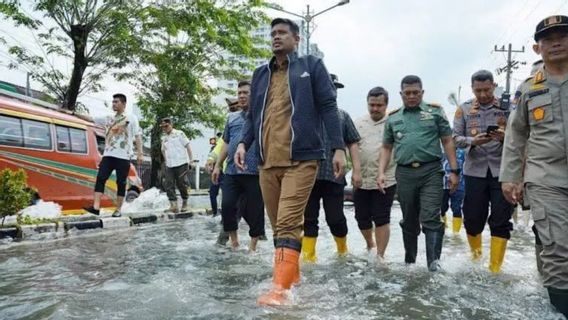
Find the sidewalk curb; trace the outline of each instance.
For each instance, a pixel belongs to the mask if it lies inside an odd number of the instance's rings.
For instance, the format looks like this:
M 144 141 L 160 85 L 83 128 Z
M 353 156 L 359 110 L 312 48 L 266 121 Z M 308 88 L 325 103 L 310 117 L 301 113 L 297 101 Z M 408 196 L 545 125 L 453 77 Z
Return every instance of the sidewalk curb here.
M 121 217 L 102 216 L 102 217 L 86 214 L 81 216 L 69 217 L 62 217 L 60 221 L 31 225 L 9 226 L 0 229 L 0 239 L 27 240 L 34 240 L 34 236 L 40 234 L 50 234 L 58 237 L 69 237 L 77 234 L 76 231 L 104 229 L 117 231 L 135 227 L 145 224 L 158 224 L 182 220 L 191 218 L 195 215 L 204 215 L 209 214 L 210 209 L 193 209 L 188 211 L 179 213 L 154 212 L 148 213 L 138 213 L 126 214 Z

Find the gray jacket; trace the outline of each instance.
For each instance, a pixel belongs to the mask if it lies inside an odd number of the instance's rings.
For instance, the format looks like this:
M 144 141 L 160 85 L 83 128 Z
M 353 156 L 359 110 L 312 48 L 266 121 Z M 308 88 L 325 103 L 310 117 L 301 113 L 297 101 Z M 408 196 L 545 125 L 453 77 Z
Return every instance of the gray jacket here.
M 523 182 L 529 182 L 545 186 L 568 188 L 568 165 L 567 161 L 568 139 L 568 81 L 562 82 L 547 78 L 546 72 L 541 70 L 522 84 L 520 89 L 521 93 L 516 110 L 512 113 L 505 139 L 505 146 L 501 169 L 500 182 Z M 526 165 L 523 172 L 523 165 L 526 155 Z
M 488 126 L 499 126 L 500 129 L 505 130 L 510 111 L 508 107 L 501 107 L 499 101 L 495 98 L 492 104 L 485 106 L 480 105 L 476 99 L 472 99 L 459 106 L 456 112 L 454 119 L 453 137 L 458 148 L 464 148 L 466 151 L 466 158 L 463 170 L 464 175 L 475 177 L 486 178 L 489 169 L 493 177 L 499 177 L 501 159 L 503 148 L 503 144 L 498 141 L 491 141 L 482 145 L 474 146 L 471 144 L 474 137 L 479 134 L 487 131 Z

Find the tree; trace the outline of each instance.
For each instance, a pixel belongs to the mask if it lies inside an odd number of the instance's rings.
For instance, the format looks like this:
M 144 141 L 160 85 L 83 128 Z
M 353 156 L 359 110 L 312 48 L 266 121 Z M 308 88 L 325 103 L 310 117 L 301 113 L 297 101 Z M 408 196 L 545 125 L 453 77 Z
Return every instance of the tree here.
M 221 128 L 224 121 L 224 113 L 221 108 L 211 103 L 212 97 L 219 92 L 211 84 L 213 79 L 238 79 L 253 68 L 252 58 L 266 57 L 268 52 L 256 45 L 261 40 L 250 37 L 249 31 L 267 19 L 259 9 L 263 4 L 261 0 L 238 1 L 188 0 L 186 1 L 169 1 L 167 5 L 153 4 L 148 5 L 138 18 L 137 37 L 129 51 L 135 56 L 136 63 L 130 72 L 121 72 L 118 79 L 128 79 L 138 90 L 138 102 L 143 114 L 142 127 L 149 131 L 151 136 L 152 175 L 151 182 L 154 186 L 158 184 L 158 173 L 162 165 L 160 145 L 161 131 L 159 125 L 160 119 L 167 116 L 173 118 L 177 128 L 182 130 L 191 138 L 201 135 L 201 131 L 196 127 L 197 123 L 208 127 Z
M 105 1 L 89 0 L 41 0 L 31 1 L 33 13 L 29 13 L 20 0 L 0 0 L 0 13 L 14 22 L 15 26 L 27 28 L 33 36 L 40 52 L 30 49 L 30 44 L 21 44 L 16 37 L 11 37 L 14 42 L 7 51 L 16 58 L 9 64 L 13 68 L 22 68 L 31 73 L 32 78 L 40 82 L 48 91 L 50 95 L 54 95 L 64 109 L 76 110 L 78 95 L 87 92 L 95 92 L 101 89 L 101 80 L 108 70 L 125 66 L 131 56 L 124 50 L 130 38 L 135 16 L 142 7 L 142 1 L 132 0 L 109 0 Z M 51 62 L 55 59 L 65 59 L 73 63 L 70 74 L 63 71 Z

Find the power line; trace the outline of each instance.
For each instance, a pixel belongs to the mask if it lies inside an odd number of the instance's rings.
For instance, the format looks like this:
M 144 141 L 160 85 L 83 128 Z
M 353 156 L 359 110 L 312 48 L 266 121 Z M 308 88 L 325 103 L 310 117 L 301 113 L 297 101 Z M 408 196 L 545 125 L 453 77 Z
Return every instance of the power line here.
M 510 84 L 511 76 L 513 69 L 517 69 L 521 64 L 526 64 L 526 62 L 521 62 L 512 59 L 512 53 L 522 53 L 526 51 L 524 45 L 521 50 L 513 50 L 510 42 L 506 50 L 504 45 L 498 49 L 496 44 L 493 51 L 498 52 L 507 52 L 507 63 L 504 67 L 497 69 L 497 74 L 502 74 L 500 73 L 506 72 L 506 93 L 510 93 Z

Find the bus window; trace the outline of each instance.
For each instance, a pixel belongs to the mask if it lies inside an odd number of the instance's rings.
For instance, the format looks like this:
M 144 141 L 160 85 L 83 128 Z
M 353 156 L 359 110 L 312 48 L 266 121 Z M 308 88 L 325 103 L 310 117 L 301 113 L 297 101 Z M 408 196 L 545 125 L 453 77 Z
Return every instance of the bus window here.
M 103 136 L 95 135 L 96 136 L 97 144 L 97 148 L 99 152 L 100 155 L 103 155 L 106 146 L 105 142 L 105 138 Z
M 57 146 L 58 151 L 71 152 L 71 144 L 69 135 L 69 131 L 67 127 L 57 126 L 56 125 Z
M 72 128 L 56 125 L 57 145 L 58 152 L 59 151 L 77 153 L 87 153 L 87 148 L 86 131 L 81 129 Z
M 0 115 L 0 145 L 16 146 L 23 147 L 23 137 L 21 123 L 18 118 L 9 117 Z
M 22 124 L 24 135 L 24 147 L 40 149 L 45 149 L 49 150 L 52 146 L 50 130 L 50 127 L 48 123 L 24 119 L 22 119 Z
M 70 137 L 71 141 L 71 151 L 77 153 L 87 153 L 87 146 L 86 131 L 81 129 L 71 128 L 69 128 Z

